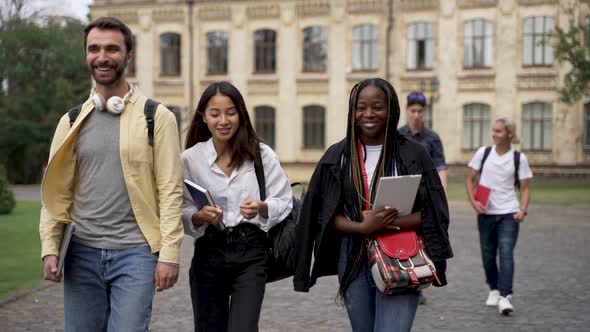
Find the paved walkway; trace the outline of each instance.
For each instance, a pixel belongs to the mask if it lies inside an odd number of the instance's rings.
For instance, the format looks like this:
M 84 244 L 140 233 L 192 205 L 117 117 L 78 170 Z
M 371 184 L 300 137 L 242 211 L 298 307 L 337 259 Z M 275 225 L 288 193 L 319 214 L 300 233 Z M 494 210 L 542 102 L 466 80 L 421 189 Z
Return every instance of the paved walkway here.
M 513 301 L 516 311 L 513 316 L 505 317 L 498 315 L 496 310 L 482 305 L 487 293 L 481 264 L 474 213 L 466 203 L 454 202 L 451 206 L 452 222 L 450 232 L 456 257 L 449 262 L 448 277 L 450 284 L 442 289 L 430 288 L 425 292 L 429 303 L 419 307 L 413 331 L 588 331 L 590 327 L 590 266 L 588 256 L 590 250 L 590 206 L 532 206 L 528 218 L 521 229 L 516 255 L 515 297 Z M 350 327 L 344 309 L 335 304 L 337 285 L 335 278 L 322 278 L 309 294 L 293 293 L 290 279 L 268 285 L 260 323 L 260 331 L 349 331 Z M 35 292 L 0 307 L 0 331 L 63 331 L 63 305 L 62 284 L 56 284 Z M 180 282 L 174 289 L 156 294 L 151 325 L 151 331 L 192 331 L 192 315 L 187 276 L 188 262 L 192 254 L 191 239 L 187 238 L 182 247 L 182 265 Z

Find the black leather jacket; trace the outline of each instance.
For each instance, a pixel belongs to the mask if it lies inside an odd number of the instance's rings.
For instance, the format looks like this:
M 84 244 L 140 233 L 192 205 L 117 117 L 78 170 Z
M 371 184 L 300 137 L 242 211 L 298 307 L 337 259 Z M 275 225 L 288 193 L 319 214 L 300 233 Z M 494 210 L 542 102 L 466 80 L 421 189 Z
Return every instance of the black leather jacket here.
M 337 274 L 341 236 L 327 227 L 334 214 L 341 203 L 342 188 L 341 159 L 346 143 L 345 139 L 329 147 L 318 163 L 310 181 L 308 190 L 305 196 L 297 228 L 297 263 L 295 275 L 293 281 L 295 291 L 307 292 L 316 282 L 317 278 L 324 276 Z M 425 149 L 419 144 L 400 135 L 400 156 L 405 162 L 409 174 L 422 174 L 422 178 L 417 196 L 421 201 L 419 205 L 422 213 L 422 225 L 421 232 L 426 242 L 428 253 L 434 262 L 441 284 L 434 284 L 439 287 L 447 284 L 445 273 L 446 269 L 446 260 L 453 256 L 448 234 L 449 216 L 447 201 L 438 173 Z M 314 254 L 313 266 L 310 265 Z

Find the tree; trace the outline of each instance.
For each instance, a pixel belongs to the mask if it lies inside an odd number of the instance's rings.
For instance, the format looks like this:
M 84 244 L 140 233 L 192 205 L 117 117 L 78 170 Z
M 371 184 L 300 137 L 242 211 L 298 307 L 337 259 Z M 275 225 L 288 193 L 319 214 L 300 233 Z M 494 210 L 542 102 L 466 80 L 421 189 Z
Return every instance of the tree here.
M 0 164 L 5 166 L 8 179 L 13 183 L 34 183 L 39 181 L 48 156 L 50 141 L 59 118 L 70 108 L 79 104 L 86 98 L 90 87 L 90 77 L 86 68 L 83 44 L 83 23 L 77 20 L 64 18 L 24 19 L 17 15 L 7 20 L 3 20 L 0 29 L 0 92 Z
M 559 89 L 560 97 L 561 101 L 570 104 L 577 102 L 585 96 L 590 96 L 590 22 L 585 22 L 585 24 L 578 26 L 571 19 L 569 28 L 567 31 L 559 27 L 556 28 L 557 36 L 557 40 L 555 52 L 557 60 L 561 63 L 566 62 L 571 65 L 571 70 L 565 75 L 563 87 Z

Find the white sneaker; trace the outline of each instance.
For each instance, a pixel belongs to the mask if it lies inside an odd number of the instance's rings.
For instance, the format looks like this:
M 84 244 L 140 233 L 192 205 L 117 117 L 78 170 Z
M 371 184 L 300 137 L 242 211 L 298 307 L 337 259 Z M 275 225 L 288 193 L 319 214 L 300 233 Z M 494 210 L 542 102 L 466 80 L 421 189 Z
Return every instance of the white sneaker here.
M 498 310 L 500 314 L 504 315 L 508 315 L 514 311 L 514 308 L 510 301 L 512 297 L 513 296 L 509 295 L 505 297 L 500 296 L 499 298 L 498 305 Z
M 487 305 L 485 306 L 490 306 L 494 307 L 498 305 L 499 297 L 500 299 L 500 294 L 498 290 L 493 290 L 491 291 L 490 291 L 487 299 L 485 303 Z

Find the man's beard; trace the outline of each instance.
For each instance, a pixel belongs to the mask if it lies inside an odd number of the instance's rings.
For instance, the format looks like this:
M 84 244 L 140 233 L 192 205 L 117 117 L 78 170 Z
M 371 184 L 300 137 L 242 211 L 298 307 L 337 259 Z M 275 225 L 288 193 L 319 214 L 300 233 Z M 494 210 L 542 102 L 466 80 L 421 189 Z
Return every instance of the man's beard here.
M 102 79 L 96 76 L 96 69 L 92 67 L 90 67 L 92 76 L 97 84 L 106 85 L 106 86 L 111 85 L 116 82 L 120 80 L 124 72 L 126 67 L 126 63 L 122 66 L 118 66 L 118 65 L 114 68 L 115 70 L 115 74 L 112 78 L 106 79 Z

